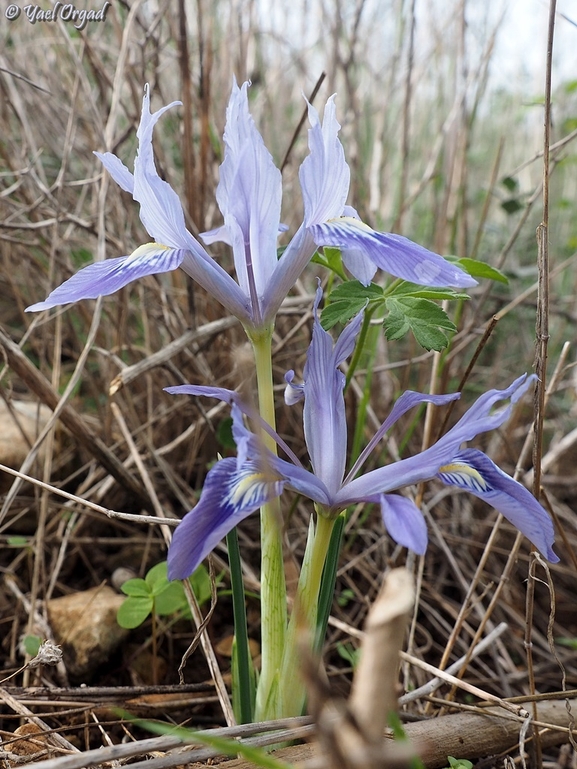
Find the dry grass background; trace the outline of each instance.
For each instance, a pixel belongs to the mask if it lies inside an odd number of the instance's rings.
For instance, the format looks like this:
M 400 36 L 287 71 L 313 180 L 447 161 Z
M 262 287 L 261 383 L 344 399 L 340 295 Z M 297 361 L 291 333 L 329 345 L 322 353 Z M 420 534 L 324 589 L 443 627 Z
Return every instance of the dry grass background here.
M 0 324 L 74 413 L 74 420 L 88 428 L 143 486 L 142 473 L 150 480 L 165 516 L 176 518 L 193 505 L 218 445 L 213 433 L 226 412 L 212 404 L 169 398 L 161 388 L 190 380 L 251 389 L 250 361 L 241 328 L 223 318 L 223 310 L 178 273 L 146 279 L 108 298 L 32 317 L 22 311 L 91 259 L 128 253 L 147 239 L 134 202 L 103 174 L 92 150 L 111 150 L 131 166 L 144 82 L 151 84 L 153 109 L 179 98 L 185 103 L 162 118 L 154 137 L 159 170 L 180 193 L 193 233 L 220 224 L 214 195 L 222 153 L 221 136 L 232 74 L 253 80 L 250 95 L 254 117 L 278 165 L 283 162 L 303 109 L 302 93 L 310 94 L 322 71 L 327 72 L 315 104 L 335 91 L 346 154 L 352 170 L 351 204 L 375 227 L 400 232 L 443 253 L 474 256 L 506 271 L 510 285 L 480 285 L 459 313 L 459 332 L 443 356 L 422 352 L 410 342 L 377 345 L 366 434 L 382 421 L 393 399 L 403 388 L 454 390 L 496 312 L 500 319 L 476 362 L 458 410 L 487 388 L 505 385 L 533 365 L 537 267 L 535 229 L 541 218 L 542 91 L 495 80 L 494 43 L 501 29 L 500 4 L 452 2 L 415 20 L 413 2 L 311 2 L 271 7 L 255 1 L 112 2 L 105 23 L 88 25 L 82 33 L 62 22 L 29 24 L 26 18 L 0 21 Z M 554 82 L 550 221 L 551 281 L 549 381 L 556 372 L 545 418 L 543 484 L 558 526 L 561 563 L 549 572 L 533 562 L 526 542 L 511 556 L 515 535 L 508 523 L 495 530 L 495 512 L 429 483 L 422 496 L 432 540 L 425 558 L 416 561 L 388 540 L 374 512 L 354 511 L 347 528 L 325 658 L 337 691 L 347 692 L 350 670 L 337 649 L 356 647 L 359 629 L 386 570 L 405 561 L 416 576 L 418 599 L 406 647 L 411 655 L 443 668 L 472 649 L 479 637 L 506 620 L 510 630 L 463 669 L 464 679 L 501 698 L 577 687 L 575 652 L 554 640 L 577 637 L 575 560 L 577 481 L 573 430 L 577 422 L 571 348 L 575 318 L 575 150 L 571 141 L 577 118 L 577 91 L 572 83 Z M 20 635 L 33 633 L 49 599 L 108 583 L 116 567 L 128 566 L 141 576 L 166 553 L 161 530 L 114 520 L 34 486 L 9 479 L 0 514 L 0 568 L 18 590 L 0 584 L 0 657 L 6 676 L 23 664 L 17 648 Z M 92 441 L 64 434 L 56 419 L 43 442 L 48 451 L 30 453 L 22 471 L 38 479 L 117 511 L 138 512 L 143 504 L 95 458 Z M 277 323 L 275 362 L 278 385 L 287 368 L 301 369 L 309 337 L 313 269 L 302 278 Z M 28 701 L 56 729 L 62 729 L 83 750 L 123 736 L 120 726 L 88 727 L 81 693 L 67 695 L 66 706 Z M 531 405 L 526 402 L 504 432 L 486 437 L 483 448 L 505 469 L 524 476 L 530 467 Z M 153 684 L 135 661 L 150 641 L 147 624 L 93 676 L 93 686 Z M 302 212 L 297 172 L 306 151 L 306 134 L 302 130 L 284 166 L 283 219 L 294 232 Z M 178 663 L 195 630 L 181 622 L 161 633 L 162 684 L 176 683 Z M 220 319 L 228 326 L 131 379 L 133 368 L 193 329 Z M 287 567 L 302 554 L 309 509 L 287 504 Z M 18 372 L 8 356 L 0 374 L 3 399 L 38 400 L 27 373 Z M 248 520 L 240 532 L 249 588 L 258 585 L 257 521 Z M 407 419 L 394 433 L 404 452 L 420 449 L 424 427 Z M 209 628 L 215 646 L 230 633 L 230 606 L 222 596 Z M 222 720 L 218 705 L 189 701 L 185 717 L 194 725 Z M 439 713 L 450 699 L 470 701 L 444 687 L 441 701 L 419 700 L 406 707 L 412 716 Z M 299 447 L 299 419 L 279 409 L 280 431 Z M 406 690 L 426 683 L 430 675 L 405 662 L 401 675 Z M 187 668 L 187 681 L 198 682 L 209 676 L 200 650 Z M 55 674 L 26 672 L 11 684 L 62 683 Z M 348 398 L 352 423 L 366 383 L 361 371 Z M 124 421 L 144 465 L 140 476 L 121 430 Z M 1 723 L 4 736 L 15 728 L 15 707 L 3 706 Z M 251 635 L 258 637 L 258 602 L 250 602 Z M 121 374 L 126 384 L 109 396 L 110 384 Z M 380 461 L 390 461 L 397 448 L 392 441 Z M 17 594 L 39 602 L 36 615 Z M 532 673 L 525 646 L 532 644 Z

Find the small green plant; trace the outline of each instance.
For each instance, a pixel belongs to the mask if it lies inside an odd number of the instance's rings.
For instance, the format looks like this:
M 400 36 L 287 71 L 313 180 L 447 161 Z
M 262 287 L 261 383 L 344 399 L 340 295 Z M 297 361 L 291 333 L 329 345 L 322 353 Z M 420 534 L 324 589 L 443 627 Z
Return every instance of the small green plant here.
M 355 649 L 351 644 L 347 643 L 337 643 L 336 649 L 340 657 L 346 661 L 350 663 L 351 667 L 355 668 L 358 663 L 360 651 L 359 649 Z
M 447 756 L 449 765 L 446 769 L 472 769 L 473 765 L 471 761 L 464 759 L 457 759 L 451 756 Z
M 36 635 L 27 634 L 23 637 L 21 641 L 21 645 L 26 654 L 33 658 L 37 655 L 43 640 L 42 638 Z
M 349 602 L 355 598 L 355 595 L 353 590 L 349 588 L 344 588 L 339 595 L 336 600 L 338 605 L 343 608 L 347 606 Z
M 144 579 L 139 578 L 131 579 L 124 583 L 120 589 L 128 596 L 118 610 L 117 617 L 118 624 L 125 629 L 133 629 L 140 626 L 149 616 L 166 616 L 181 612 L 183 617 L 190 617 L 190 611 L 182 583 L 178 581 L 169 582 L 167 575 L 167 562 L 163 561 L 150 569 Z M 188 579 L 200 606 L 210 599 L 211 593 L 210 579 L 205 567 L 201 564 Z
M 153 665 L 153 682 L 157 684 L 157 617 L 179 614 L 181 618 L 192 617 L 182 582 L 178 581 L 169 581 L 167 575 L 167 562 L 163 561 L 151 568 L 143 579 L 137 578 L 126 581 L 120 588 L 128 596 L 117 611 L 117 623 L 125 629 L 133 629 L 140 626 L 150 615 L 152 622 L 151 634 Z M 210 578 L 205 567 L 201 564 L 188 579 L 199 605 L 209 600 L 211 596 Z
M 571 649 L 577 649 L 577 638 L 563 637 L 558 637 L 555 642 L 559 645 L 567 647 Z

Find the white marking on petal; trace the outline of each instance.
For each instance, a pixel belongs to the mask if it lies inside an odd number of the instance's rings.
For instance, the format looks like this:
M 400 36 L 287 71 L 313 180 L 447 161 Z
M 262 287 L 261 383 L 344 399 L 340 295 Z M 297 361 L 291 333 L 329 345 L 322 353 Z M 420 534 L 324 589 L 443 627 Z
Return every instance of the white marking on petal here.
M 227 496 L 227 503 L 237 509 L 244 509 L 255 505 L 259 506 L 262 499 L 269 494 L 272 486 L 280 479 L 256 470 L 253 465 L 248 465 L 241 469 L 234 477 Z
M 485 493 L 493 490 L 480 473 L 474 468 L 469 465 L 462 463 L 451 463 L 444 466 L 439 469 L 439 475 L 442 480 L 448 484 L 455 485 L 473 492 L 481 493 Z

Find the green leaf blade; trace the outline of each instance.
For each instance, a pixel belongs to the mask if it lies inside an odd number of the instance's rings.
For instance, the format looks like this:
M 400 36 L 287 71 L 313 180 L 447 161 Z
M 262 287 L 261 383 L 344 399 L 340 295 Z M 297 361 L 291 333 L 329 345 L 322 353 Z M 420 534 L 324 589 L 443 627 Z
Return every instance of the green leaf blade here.
M 508 285 L 509 281 L 506 275 L 498 269 L 478 260 L 467 258 L 463 258 L 458 260 L 459 265 L 468 272 L 468 274 L 477 279 L 488 279 Z
M 425 349 L 439 351 L 448 346 L 449 336 L 456 332 L 456 327 L 441 307 L 431 300 L 413 297 L 393 297 L 387 297 L 385 304 L 389 313 L 384 323 L 387 340 L 399 340 L 410 330 L 419 344 Z
M 120 626 L 126 629 L 133 629 L 140 626 L 147 618 L 153 610 L 153 599 L 150 595 L 146 597 L 134 596 L 130 596 L 126 598 L 117 611 L 117 621 Z
M 338 323 L 346 323 L 357 314 L 369 303 L 375 303 L 383 300 L 383 289 L 374 283 L 364 287 L 360 282 L 355 280 L 342 283 L 333 290 L 329 297 L 329 301 L 325 306 L 321 314 L 321 324 L 324 329 L 328 330 Z
M 165 616 L 173 614 L 187 606 L 187 601 L 181 581 L 174 581 L 167 584 L 165 588 L 155 596 L 154 607 L 156 615 Z
M 145 580 L 138 578 L 130 579 L 123 583 L 120 588 L 125 595 L 137 597 L 149 597 L 151 594 L 151 589 Z

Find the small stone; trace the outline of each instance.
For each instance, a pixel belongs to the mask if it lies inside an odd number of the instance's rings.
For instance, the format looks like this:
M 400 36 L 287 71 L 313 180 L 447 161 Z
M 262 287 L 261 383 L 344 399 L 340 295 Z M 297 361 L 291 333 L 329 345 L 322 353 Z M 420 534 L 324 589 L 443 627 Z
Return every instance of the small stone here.
M 130 568 L 126 567 L 117 567 L 113 572 L 111 576 L 111 582 L 113 587 L 118 591 L 120 591 L 123 584 L 129 580 L 137 577 L 138 576 L 134 570 Z
M 31 446 L 48 421 L 53 413 L 47 406 L 33 402 L 13 400 L 8 404 L 0 399 L 0 463 L 17 470 L 21 466 L 28 454 Z M 0 471 L 0 491 L 6 491 L 14 480 L 13 476 Z M 42 448 L 39 455 L 42 459 L 44 449 Z
M 125 599 L 108 586 L 103 586 L 76 593 L 49 601 L 47 605 L 49 620 L 57 642 L 62 646 L 63 660 L 69 675 L 74 679 L 86 679 L 101 664 L 106 661 L 129 632 L 119 626 L 116 620 L 117 610 Z

